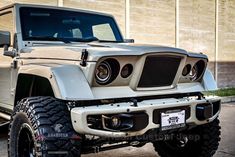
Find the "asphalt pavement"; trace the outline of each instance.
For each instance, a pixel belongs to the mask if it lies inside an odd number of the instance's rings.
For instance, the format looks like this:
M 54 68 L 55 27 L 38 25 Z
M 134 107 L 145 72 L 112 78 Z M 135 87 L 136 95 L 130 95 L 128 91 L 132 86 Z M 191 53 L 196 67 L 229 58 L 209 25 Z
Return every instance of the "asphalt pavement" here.
M 235 157 L 235 116 L 234 118 L 235 112 L 235 102 L 233 103 L 227 103 L 222 105 L 222 110 L 219 118 L 221 122 L 222 129 L 222 133 L 220 145 L 215 156 L 216 157 Z M 139 148 L 128 147 L 126 148 L 117 149 L 96 154 L 82 155 L 82 157 L 134 157 L 159 157 L 157 153 L 155 152 L 153 146 L 150 144 L 148 144 L 143 147 Z M 0 127 L 0 157 L 7 157 L 7 128 L 5 127 Z

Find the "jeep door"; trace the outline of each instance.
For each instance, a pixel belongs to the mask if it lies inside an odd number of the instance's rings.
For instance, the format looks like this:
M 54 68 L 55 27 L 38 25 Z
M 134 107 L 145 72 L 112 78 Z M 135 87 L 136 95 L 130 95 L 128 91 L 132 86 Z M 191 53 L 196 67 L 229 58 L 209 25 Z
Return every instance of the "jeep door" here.
M 14 93 L 13 95 L 11 94 L 12 88 L 11 90 L 12 72 L 11 64 L 12 62 L 12 58 L 7 56 L 4 56 L 4 50 L 1 46 L 0 48 L 0 108 L 7 108 L 11 109 L 14 98 Z M 14 24 L 12 8 L 7 9 L 1 10 L 0 11 L 0 30 L 3 31 L 7 31 L 11 32 L 11 36 L 14 36 L 13 35 L 14 29 Z M 12 37 L 11 38 L 11 46 L 12 44 L 12 40 L 13 42 Z M 10 50 L 13 48 L 11 47 L 8 49 Z

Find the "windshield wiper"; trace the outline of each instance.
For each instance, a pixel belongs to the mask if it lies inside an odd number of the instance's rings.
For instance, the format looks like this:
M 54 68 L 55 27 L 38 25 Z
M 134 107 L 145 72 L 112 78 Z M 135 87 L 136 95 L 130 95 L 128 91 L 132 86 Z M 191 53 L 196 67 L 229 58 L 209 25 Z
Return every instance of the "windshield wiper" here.
M 70 43 L 70 40 L 65 38 L 58 38 L 51 36 L 31 36 L 33 37 L 28 37 L 24 39 L 27 40 L 34 40 L 49 41 L 61 41 L 65 43 Z
M 75 41 L 80 42 L 91 42 L 95 41 L 100 42 L 104 42 L 117 43 L 121 43 L 124 41 L 120 41 L 106 40 L 99 40 L 98 38 L 94 37 L 90 37 L 86 38 L 79 38 L 71 40 L 73 41 L 77 42 Z
M 123 43 L 123 41 L 119 41 L 107 40 L 99 40 L 99 42 L 104 42 L 117 43 Z
M 99 39 L 95 37 L 87 37 L 85 38 L 74 38 L 68 39 L 69 41 L 74 42 L 88 42 L 99 41 Z

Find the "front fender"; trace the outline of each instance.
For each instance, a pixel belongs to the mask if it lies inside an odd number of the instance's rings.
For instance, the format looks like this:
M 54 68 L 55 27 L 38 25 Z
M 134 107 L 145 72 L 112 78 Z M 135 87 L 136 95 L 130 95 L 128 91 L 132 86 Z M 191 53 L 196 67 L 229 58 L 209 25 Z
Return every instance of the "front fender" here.
M 204 87 L 205 91 L 211 91 L 219 89 L 217 88 L 217 84 L 213 76 L 213 75 L 209 69 L 206 69 L 205 73 L 204 74 L 202 83 Z
M 82 71 L 78 66 L 74 65 L 61 65 L 57 66 L 39 65 L 24 65 L 26 66 L 22 66 L 19 70 L 19 74 L 27 74 L 34 75 L 46 78 L 50 83 L 54 93 L 54 96 L 59 99 L 66 100 L 84 100 L 93 99 L 93 95 L 91 89 L 87 80 Z

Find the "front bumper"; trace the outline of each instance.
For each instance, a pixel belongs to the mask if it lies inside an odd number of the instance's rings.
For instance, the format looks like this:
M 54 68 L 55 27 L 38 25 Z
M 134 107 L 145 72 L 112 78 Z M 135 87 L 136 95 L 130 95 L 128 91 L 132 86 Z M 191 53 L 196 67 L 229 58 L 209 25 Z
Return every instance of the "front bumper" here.
M 71 110 L 71 118 L 73 127 L 75 131 L 81 134 L 94 135 L 104 137 L 114 137 L 112 138 L 137 136 L 145 134 L 148 130 L 160 128 L 160 124 L 154 123 L 156 117 L 154 117 L 154 111 L 165 109 L 170 110 L 174 108 L 178 108 L 183 107 L 181 108 L 189 107 L 190 116 L 186 120 L 186 125 L 200 125 L 208 123 L 214 120 L 218 115 L 220 111 L 220 104 L 218 109 L 213 115 L 206 119 L 201 119 L 197 117 L 197 105 L 200 104 L 200 108 L 204 104 L 211 104 L 214 102 L 218 102 L 220 101 L 219 97 L 211 97 L 203 98 L 199 100 L 198 97 L 187 97 L 185 98 L 178 98 L 157 99 L 145 100 L 137 103 L 137 106 L 133 106 L 133 102 L 119 103 L 103 105 L 92 106 L 84 107 L 76 107 Z M 137 131 L 114 131 L 99 129 L 91 129 L 88 125 L 87 117 L 91 115 L 104 115 L 124 113 L 132 113 L 135 112 L 145 112 L 148 116 L 148 125 L 144 129 Z

